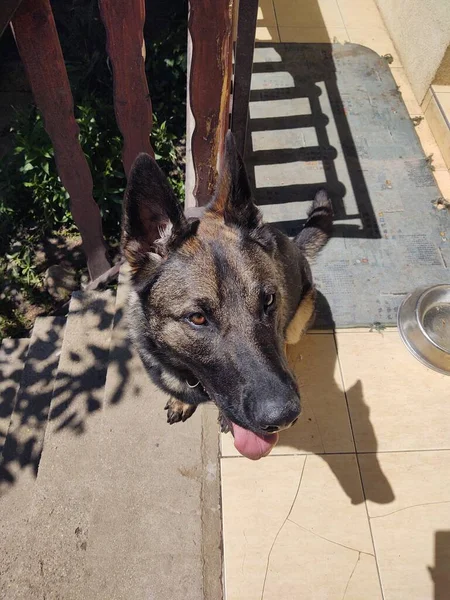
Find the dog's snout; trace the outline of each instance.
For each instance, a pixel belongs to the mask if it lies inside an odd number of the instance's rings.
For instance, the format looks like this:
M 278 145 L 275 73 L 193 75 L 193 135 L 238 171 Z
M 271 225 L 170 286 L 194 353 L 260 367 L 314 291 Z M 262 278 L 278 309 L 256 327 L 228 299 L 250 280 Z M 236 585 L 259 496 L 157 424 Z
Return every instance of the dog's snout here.
M 301 412 L 299 398 L 295 397 L 283 403 L 279 402 L 267 402 L 260 405 L 257 414 L 257 426 L 263 431 L 269 433 L 274 433 L 290 427 L 296 422 Z
M 283 422 L 278 425 L 262 425 L 260 426 L 261 430 L 267 433 L 275 433 L 291 427 L 298 421 L 298 417 L 296 417 L 293 421 L 289 422 L 289 420 L 287 423 Z
M 267 432 L 268 433 L 273 433 L 278 431 L 279 429 L 279 427 L 277 426 L 266 426 L 262 425 L 261 428 L 263 430 Z

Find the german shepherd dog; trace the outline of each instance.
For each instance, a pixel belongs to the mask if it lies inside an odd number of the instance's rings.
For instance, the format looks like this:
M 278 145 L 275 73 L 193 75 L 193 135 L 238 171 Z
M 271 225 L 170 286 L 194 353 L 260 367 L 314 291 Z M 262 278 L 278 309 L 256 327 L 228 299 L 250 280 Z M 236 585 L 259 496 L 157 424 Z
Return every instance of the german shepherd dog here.
M 232 134 L 228 131 L 218 186 L 201 219 L 186 218 L 166 178 L 154 160 L 146 154 L 139 154 L 132 167 L 125 195 L 122 234 L 122 250 L 131 268 L 131 288 L 128 313 L 130 334 L 151 380 L 171 397 L 166 406 L 168 423 L 186 421 L 201 402 L 213 401 L 219 408 L 222 430 L 231 430 L 237 450 L 248 458 L 257 459 L 268 454 L 278 438 L 278 432 L 296 423 L 301 411 L 298 386 L 286 360 L 285 344 L 296 343 L 314 316 L 315 293 L 308 261 L 325 245 L 331 233 L 333 216 L 331 202 L 323 190 L 316 195 L 303 230 L 292 240 L 264 222 L 254 202 L 242 159 L 238 154 Z

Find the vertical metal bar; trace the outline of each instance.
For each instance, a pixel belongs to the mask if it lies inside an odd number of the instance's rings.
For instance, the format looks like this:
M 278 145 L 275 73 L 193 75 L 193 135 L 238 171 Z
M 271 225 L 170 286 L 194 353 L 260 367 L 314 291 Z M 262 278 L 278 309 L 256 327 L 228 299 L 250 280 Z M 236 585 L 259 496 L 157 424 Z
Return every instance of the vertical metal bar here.
M 117 123 L 124 139 L 123 154 L 123 163 L 127 177 L 133 162 L 140 152 L 144 152 L 154 155 L 150 142 L 150 135 L 152 128 L 152 107 L 146 78 L 143 51 L 144 46 L 143 31 L 145 19 L 145 0 L 129 0 L 125 3 L 121 0 L 99 0 L 100 14 L 105 27 L 107 38 L 107 51 L 112 63 L 114 90 L 114 105 Z
M 258 6 L 258 0 L 240 0 L 238 13 L 237 36 L 235 55 L 235 62 L 233 86 L 233 98 L 231 128 L 234 134 L 238 151 L 243 155 L 245 146 L 247 127 L 252 70 Z
M 194 166 L 194 162 L 192 154 L 192 140 L 195 128 L 195 120 L 191 108 L 191 101 L 190 97 L 191 81 L 192 45 L 192 36 L 188 27 L 187 38 L 187 87 L 186 110 L 186 153 L 185 176 L 185 201 L 184 205 L 186 210 L 197 206 L 197 202 L 194 193 L 196 182 L 196 175 Z
M 49 0 L 23 0 L 11 22 L 17 46 L 27 74 L 36 104 L 43 116 L 45 127 L 54 147 L 56 164 L 62 183 L 69 194 L 72 215 L 81 235 L 91 279 L 96 279 L 108 270 L 110 266 L 107 256 L 106 245 L 103 237 L 100 211 L 92 196 L 93 183 L 91 173 L 78 139 L 79 129 L 74 116 L 72 95 L 51 7 Z
M 232 71 L 231 52 L 232 22 L 230 0 L 189 0 L 189 25 L 190 44 L 188 74 L 188 131 L 192 133 L 187 144 L 188 151 L 187 160 L 193 163 L 187 166 L 189 178 L 186 201 L 186 207 L 206 205 L 214 192 L 217 176 L 217 166 L 224 144 L 225 133 L 228 128 L 230 88 Z M 195 185 L 192 193 L 192 172 L 195 176 Z

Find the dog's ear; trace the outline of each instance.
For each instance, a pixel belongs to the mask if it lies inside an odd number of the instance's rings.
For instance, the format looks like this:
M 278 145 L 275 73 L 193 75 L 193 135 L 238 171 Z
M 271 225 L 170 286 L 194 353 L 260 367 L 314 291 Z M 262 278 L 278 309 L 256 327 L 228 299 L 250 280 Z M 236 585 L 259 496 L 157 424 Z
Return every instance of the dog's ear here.
M 221 167 L 219 173 L 219 181 L 213 199 L 206 210 L 218 214 L 223 217 L 226 224 L 238 226 L 249 229 L 257 228 L 261 220 L 261 215 L 253 201 L 250 186 L 243 161 L 237 150 L 233 134 L 228 130 L 225 140 L 225 148 Z
M 143 153 L 138 156 L 132 165 L 125 194 L 124 201 L 122 223 L 122 250 L 134 274 L 145 267 L 146 271 L 166 258 L 170 249 L 174 248 L 191 235 L 195 234 L 200 221 L 186 219 L 167 179 L 153 158 Z
M 331 236 L 333 227 L 333 210 L 331 201 L 325 190 L 320 190 L 316 195 L 308 214 L 308 218 L 302 231 L 295 238 L 296 243 L 308 258 L 314 258 L 317 254 L 325 245 Z

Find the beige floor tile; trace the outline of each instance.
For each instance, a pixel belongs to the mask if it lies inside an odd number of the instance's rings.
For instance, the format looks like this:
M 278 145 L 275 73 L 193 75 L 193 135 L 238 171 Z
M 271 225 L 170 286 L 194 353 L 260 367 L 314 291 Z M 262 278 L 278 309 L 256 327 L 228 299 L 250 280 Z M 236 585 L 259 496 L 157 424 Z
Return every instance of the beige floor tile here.
M 277 26 L 276 18 L 273 4 L 273 0 L 259 0 L 259 4 L 257 18 L 257 26 Z
M 430 109 L 432 101 L 431 101 L 425 114 L 425 119 L 420 122 L 415 128 L 420 140 L 423 149 L 426 156 L 431 157 L 431 163 L 435 170 L 447 170 L 446 164 L 429 124 L 430 116 Z
M 341 389 L 341 377 L 337 360 L 335 344 L 333 334 L 308 334 L 296 345 L 288 348 L 289 362 L 297 377 L 301 395 L 303 411 L 301 417 L 295 426 L 280 434 L 280 441 L 272 451 L 272 455 L 289 454 L 353 452 L 354 448 L 345 396 Z M 232 434 L 222 435 L 222 456 L 240 456 L 234 448 Z
M 448 170 L 443 170 L 439 171 L 435 171 L 433 174 L 435 178 L 439 188 L 440 192 L 444 198 L 450 201 L 450 174 Z
M 384 24 L 374 0 L 337 0 L 343 19 L 344 23 L 347 28 L 378 28 L 385 29 Z
M 409 81 L 403 68 L 401 67 L 393 67 L 391 71 L 398 86 L 407 109 L 409 114 L 413 116 L 423 115 L 422 109 L 417 100 L 410 85 Z
M 238 452 L 234 447 L 233 437 L 231 433 L 225 433 L 227 434 L 222 433 L 220 436 L 220 440 L 221 456 L 224 457 L 235 457 L 240 456 Z M 271 451 L 275 453 L 276 447 Z
M 361 452 L 400 450 L 450 449 L 450 410 L 448 377 L 435 372 L 424 366 L 411 355 L 401 340 L 396 330 L 381 333 L 337 334 L 338 351 L 350 412 L 357 450 Z
M 270 458 L 254 463 L 243 458 L 221 459 L 222 503 L 226 600 L 260 600 L 266 565 L 271 546 L 289 511 L 295 496 L 305 460 L 305 456 Z
M 309 28 L 323 28 L 344 27 L 342 17 L 336 0 L 274 0 L 275 11 L 278 24 L 281 28 L 283 26 Z
M 388 54 L 391 54 L 394 60 L 392 64 L 393 67 L 401 67 L 402 65 L 400 59 L 392 42 L 386 30 L 385 29 L 369 28 L 347 28 L 348 33 L 351 42 L 367 47 L 371 49 L 381 56 Z
M 345 43 L 349 41 L 349 37 L 345 28 L 344 27 L 320 28 L 312 28 L 290 27 L 280 26 L 279 29 L 281 42 L 303 43 Z
M 271 27 L 257 25 L 256 30 L 255 41 L 268 42 L 268 41 L 279 42 L 280 40 L 277 27 L 275 26 L 269 26 Z
M 449 597 L 450 581 L 450 452 L 434 452 L 385 453 L 379 456 L 381 468 L 393 487 L 395 498 L 391 504 L 383 506 L 368 502 L 368 508 L 385 600 L 442 600 Z M 359 455 L 364 489 L 370 494 L 379 484 L 378 475 L 372 473 L 369 455 Z
M 316 456 L 270 457 L 256 464 L 242 458 L 222 460 L 222 487 L 224 538 L 225 584 L 227 600 L 266 600 L 273 599 L 332 600 L 344 598 L 355 600 L 380 600 L 381 595 L 368 522 L 355 455 L 334 455 L 326 457 L 327 462 Z M 354 498 L 352 504 L 335 473 L 344 477 L 353 489 Z

